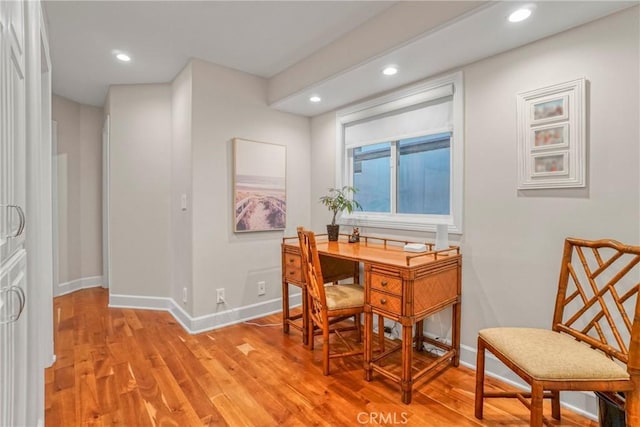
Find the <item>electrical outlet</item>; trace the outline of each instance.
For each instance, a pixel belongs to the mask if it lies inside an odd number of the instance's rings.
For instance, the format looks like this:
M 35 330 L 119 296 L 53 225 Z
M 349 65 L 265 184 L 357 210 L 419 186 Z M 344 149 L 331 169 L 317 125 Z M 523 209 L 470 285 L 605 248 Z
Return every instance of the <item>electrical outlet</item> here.
M 217 297 L 216 299 L 218 305 L 219 304 L 225 303 L 225 289 L 223 288 L 218 288 L 220 289 L 216 289 L 216 293 Z
M 186 287 L 184 287 L 183 290 L 183 295 L 182 297 L 183 303 L 187 303 L 188 299 L 188 292 Z
M 267 294 L 266 293 L 266 282 L 264 281 L 259 281 L 258 283 L 257 281 L 258 289 L 258 294 L 259 296 Z

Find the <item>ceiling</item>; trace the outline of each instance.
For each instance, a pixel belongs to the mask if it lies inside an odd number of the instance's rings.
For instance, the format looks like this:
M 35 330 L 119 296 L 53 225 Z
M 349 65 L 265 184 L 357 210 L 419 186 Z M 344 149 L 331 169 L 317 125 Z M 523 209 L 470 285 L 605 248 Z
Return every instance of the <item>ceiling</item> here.
M 271 82 L 300 70 L 315 56 L 326 58 L 331 48 L 355 39 L 375 22 L 382 22 L 410 2 L 357 1 L 82 1 L 47 1 L 44 6 L 48 21 L 54 93 L 85 104 L 102 106 L 110 84 L 169 83 L 192 57 L 267 78 Z M 638 3 L 607 1 L 544 1 L 535 4 L 532 18 L 518 25 L 506 22 L 506 18 L 521 2 L 473 2 L 452 19 L 450 14 L 433 24 L 418 36 L 399 41 L 391 48 L 382 45 L 367 58 L 360 58 L 338 70 L 332 70 L 271 101 L 272 107 L 302 115 L 313 116 L 345 105 L 356 100 L 418 80 L 531 42 L 585 23 Z M 391 78 L 381 77 L 380 70 L 388 63 L 398 64 L 400 72 Z M 129 63 L 117 62 L 113 55 L 118 51 L 124 51 L 133 57 Z M 317 104 L 309 103 L 309 95 L 321 94 L 323 101 Z M 446 2 L 423 3 L 434 12 Z
M 193 56 L 224 66 L 268 78 L 343 35 L 390 6 L 394 2 L 360 1 L 335 2 L 315 1 L 305 2 L 235 1 L 45 1 L 45 8 L 49 26 L 49 40 L 53 71 L 53 89 L 55 93 L 85 104 L 103 106 L 109 84 L 159 83 L 170 82 Z M 132 61 L 126 64 L 116 61 L 113 54 L 116 49 L 130 53 Z

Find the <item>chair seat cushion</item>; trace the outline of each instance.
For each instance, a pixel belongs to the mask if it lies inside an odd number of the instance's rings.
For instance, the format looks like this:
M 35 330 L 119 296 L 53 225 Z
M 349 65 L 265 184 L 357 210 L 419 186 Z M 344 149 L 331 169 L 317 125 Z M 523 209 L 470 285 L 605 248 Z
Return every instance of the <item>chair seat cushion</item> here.
M 492 328 L 480 330 L 479 334 L 481 338 L 533 378 L 537 380 L 549 381 L 558 380 L 586 381 L 599 380 L 628 380 L 629 376 L 625 368 L 610 359 L 603 353 L 588 346 L 567 335 L 549 330 L 530 328 L 506 328 Z
M 337 285 L 333 285 L 325 286 L 326 301 L 328 310 L 332 310 L 349 308 L 362 307 L 364 304 L 364 292 L 362 287 L 356 284 L 341 284 Z

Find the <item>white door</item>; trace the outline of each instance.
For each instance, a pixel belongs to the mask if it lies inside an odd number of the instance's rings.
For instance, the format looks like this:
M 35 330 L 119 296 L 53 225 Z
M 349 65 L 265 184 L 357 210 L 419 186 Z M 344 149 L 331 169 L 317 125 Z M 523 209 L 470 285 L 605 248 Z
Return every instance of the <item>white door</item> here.
M 1 45 L 0 62 L 3 95 L 0 106 L 1 139 L 2 153 L 0 195 L 2 234 L 0 238 L 0 263 L 7 260 L 24 246 L 24 216 L 26 175 L 25 148 L 25 114 L 24 47 L 23 25 L 24 13 L 23 2 L 1 2 L 0 9 Z
M 25 74 L 24 3 L 20 1 L 0 1 L 0 190 L 0 376 L 0 426 L 26 425 L 27 384 L 27 322 L 22 313 L 26 303 L 26 270 L 27 254 L 25 248 L 25 234 L 26 227 L 24 210 L 26 198 L 26 133 Z

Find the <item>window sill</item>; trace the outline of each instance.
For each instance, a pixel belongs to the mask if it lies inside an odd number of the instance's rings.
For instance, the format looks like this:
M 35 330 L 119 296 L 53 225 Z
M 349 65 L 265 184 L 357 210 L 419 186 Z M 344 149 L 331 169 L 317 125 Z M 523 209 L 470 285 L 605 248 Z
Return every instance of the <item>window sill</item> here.
M 448 232 L 451 234 L 462 234 L 462 227 L 458 224 L 453 224 L 453 218 L 449 216 L 438 216 L 401 214 L 367 213 L 354 212 L 350 214 L 344 214 L 339 218 L 338 223 L 342 225 L 364 227 L 368 227 L 388 229 L 427 232 L 436 232 L 436 224 L 448 224 Z

